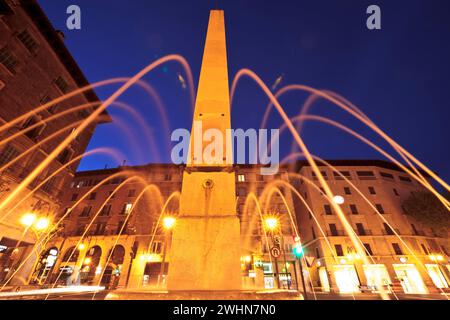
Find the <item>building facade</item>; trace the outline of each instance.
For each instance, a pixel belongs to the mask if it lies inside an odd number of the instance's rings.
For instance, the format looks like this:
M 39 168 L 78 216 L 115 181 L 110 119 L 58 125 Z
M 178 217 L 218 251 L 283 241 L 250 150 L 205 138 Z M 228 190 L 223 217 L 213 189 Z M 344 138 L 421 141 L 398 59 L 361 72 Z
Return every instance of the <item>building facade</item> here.
M 413 192 L 423 192 L 425 188 L 391 163 L 383 161 L 342 160 L 328 162 L 333 168 L 326 166 L 319 167 L 333 193 L 343 198 L 341 206 L 348 221 L 361 241 L 372 265 L 364 265 L 361 258 L 357 253 L 340 220 L 332 208 L 309 165 L 304 162 L 299 162 L 295 171 L 305 179 L 295 178 L 296 187 L 314 214 L 313 218 L 305 204 L 297 202 L 297 218 L 306 254 L 311 260 L 309 271 L 313 285 L 321 290 L 350 293 L 368 289 L 379 281 L 387 285 L 391 283 L 398 292 L 413 293 L 433 293 L 447 290 L 449 285 L 448 242 L 448 233 L 438 234 L 435 230 L 425 227 L 406 214 L 402 208 L 402 204 Z
M 386 284 L 387 289 L 402 293 L 435 293 L 448 288 L 449 278 L 447 258 L 448 235 L 440 234 L 405 215 L 401 203 L 414 192 L 423 191 L 422 187 L 391 163 L 383 161 L 341 161 L 329 162 L 335 168 L 319 167 L 334 193 L 345 200 L 341 206 L 364 247 L 372 265 L 364 265 L 342 225 L 323 193 L 310 167 L 304 162 L 284 167 L 274 176 L 262 176 L 257 166 L 236 166 L 236 205 L 241 227 L 242 282 L 245 289 L 301 288 L 300 263 L 292 253 L 299 234 L 304 249 L 303 276 L 307 290 L 347 293 L 373 291 L 378 280 Z M 183 166 L 151 164 L 137 167 L 126 167 L 77 173 L 64 195 L 63 206 L 59 218 L 63 218 L 64 232 L 63 237 L 54 238 L 48 243 L 32 279 L 40 283 L 71 282 L 127 288 L 164 288 L 170 263 L 169 253 L 171 234 L 162 227 L 162 217 L 169 215 L 176 218 L 178 211 L 178 194 L 181 189 Z M 267 216 L 278 218 L 281 227 L 275 232 L 266 230 L 264 223 Z M 55 253 L 55 264 L 46 264 L 50 252 Z M 275 246 L 280 249 L 278 254 L 270 254 Z M 138 199 L 144 188 L 148 190 L 142 198 Z
M 4 127 L 12 121 L 36 108 L 68 93 L 89 84 L 65 46 L 63 34 L 53 28 L 45 15 L 35 1 L 1 1 L 0 2 L 0 125 L 3 129 L 0 134 L 0 202 L 24 179 L 73 129 L 74 125 L 87 117 L 100 102 L 94 92 L 90 90 L 53 105 L 46 109 L 31 114 L 10 126 Z M 49 180 L 44 181 L 52 173 L 58 170 L 85 151 L 97 123 L 93 123 L 68 146 L 17 198 L 22 200 L 19 204 L 15 201 L 0 212 L 0 283 L 13 271 L 15 264 L 29 253 L 32 244 L 36 242 L 36 234 L 20 223 L 22 216 L 30 212 L 38 213 L 40 217 L 51 219 L 59 210 L 61 203 L 62 188 L 72 179 L 79 162 L 75 160 Z M 75 111 L 65 113 L 60 117 L 56 116 L 70 108 L 85 105 Z M 19 273 L 17 277 L 19 283 L 25 281 L 23 274 Z M 102 121 L 109 121 L 106 112 Z M 36 189 L 35 193 L 29 194 L 32 189 Z
M 150 164 L 150 165 L 91 171 L 77 173 L 73 181 L 64 194 L 62 209 L 57 220 L 63 219 L 63 235 L 50 240 L 42 254 L 32 277 L 34 283 L 77 283 L 134 288 L 147 288 L 164 287 L 170 263 L 170 234 L 164 230 L 162 220 L 166 216 L 177 217 L 182 178 L 184 167 L 175 165 Z M 256 202 L 246 200 L 251 192 L 258 198 L 270 181 L 281 180 L 288 182 L 287 171 L 282 171 L 276 176 L 262 176 L 258 167 L 250 166 L 236 167 L 236 206 L 241 224 L 242 270 L 243 286 L 247 288 L 275 287 L 274 273 L 266 245 L 272 246 L 272 239 L 265 239 L 263 229 L 262 214 L 258 213 Z M 267 210 L 278 215 L 281 222 L 280 235 L 284 235 L 283 244 L 288 248 L 293 245 L 293 228 L 288 217 L 290 211 L 295 220 L 293 200 L 290 193 L 280 187 L 284 201 L 279 194 L 272 195 Z M 284 262 L 290 262 L 291 270 L 286 271 L 281 284 L 286 287 L 296 286 L 295 260 L 289 248 L 278 263 L 281 273 Z

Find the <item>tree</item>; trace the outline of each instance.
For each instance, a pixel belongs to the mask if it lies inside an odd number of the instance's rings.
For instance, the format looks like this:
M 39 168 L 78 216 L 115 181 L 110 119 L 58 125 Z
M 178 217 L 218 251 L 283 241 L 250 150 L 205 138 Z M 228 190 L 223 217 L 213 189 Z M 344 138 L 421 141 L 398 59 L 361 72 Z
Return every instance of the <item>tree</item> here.
M 450 211 L 444 206 L 440 200 L 431 193 L 427 192 L 414 192 L 409 198 L 404 201 L 402 206 L 405 213 L 424 225 L 437 231 L 448 232 L 450 225 Z

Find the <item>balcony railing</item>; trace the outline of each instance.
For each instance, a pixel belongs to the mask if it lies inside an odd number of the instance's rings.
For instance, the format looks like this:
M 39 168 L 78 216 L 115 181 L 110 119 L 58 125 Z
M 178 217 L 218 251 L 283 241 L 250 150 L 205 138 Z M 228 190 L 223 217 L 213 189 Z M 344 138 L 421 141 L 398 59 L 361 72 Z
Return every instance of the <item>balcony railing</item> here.
M 365 230 L 355 230 L 355 233 L 359 236 L 370 236 L 372 235 L 372 231 L 368 229 L 363 229 Z
M 342 230 L 337 230 L 335 231 L 327 231 L 327 236 L 345 236 L 346 234 L 346 232 Z

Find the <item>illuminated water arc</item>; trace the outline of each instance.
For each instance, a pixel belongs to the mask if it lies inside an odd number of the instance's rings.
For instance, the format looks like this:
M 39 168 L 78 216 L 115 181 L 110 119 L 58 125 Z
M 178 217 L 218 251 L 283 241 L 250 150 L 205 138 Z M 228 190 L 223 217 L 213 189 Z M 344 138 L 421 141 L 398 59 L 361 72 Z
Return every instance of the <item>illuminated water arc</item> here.
M 173 200 L 171 199 L 177 198 L 179 203 L 181 194 L 179 191 L 175 191 L 169 196 L 162 207 L 156 224 L 152 233 L 152 237 L 151 238 L 147 249 L 147 253 L 149 253 L 151 250 L 152 245 L 154 241 L 154 239 L 156 235 L 157 230 L 158 230 L 161 219 L 164 215 L 170 202 Z
M 424 164 L 417 159 L 411 154 L 392 139 L 370 120 L 366 119 L 366 116 L 362 116 L 359 112 L 356 112 L 337 99 L 334 98 L 328 94 L 321 91 L 308 86 L 302 85 L 291 85 L 299 90 L 306 91 L 317 95 L 333 103 L 339 107 L 346 111 L 365 124 L 374 131 L 378 134 L 390 144 L 396 147 L 395 149 L 401 150 L 403 154 L 412 160 L 417 165 L 434 179 L 445 188 L 450 192 L 450 186 L 438 176 L 431 170 L 427 168 Z M 237 74 L 233 84 L 243 75 L 244 74 Z
M 55 171 L 54 171 L 47 177 L 41 182 L 32 190 L 15 204 L 7 213 L 0 218 L 0 223 L 21 204 L 31 196 L 38 190 L 48 181 L 69 166 L 85 157 L 87 157 L 93 154 L 102 153 L 107 154 L 114 158 L 118 161 L 122 158 L 116 156 L 119 152 L 114 150 L 110 148 L 97 148 L 79 155 L 63 165 Z
M 152 184 L 145 186 L 145 187 L 138 195 L 133 203 L 130 211 L 127 215 L 114 241 L 114 243 L 109 252 L 104 268 L 102 268 L 102 271 L 99 277 L 98 286 L 100 286 L 103 277 L 107 267 L 116 247 L 125 228 L 127 224 L 129 219 L 134 211 L 134 210 L 136 206 L 139 202 L 144 194 L 149 191 L 155 192 L 161 195 L 159 192 L 160 192 L 159 188 L 154 184 Z M 96 297 L 94 292 L 92 300 Z
M 69 114 L 80 110 L 87 109 L 91 107 L 99 104 L 99 102 L 90 102 L 92 103 L 88 103 L 77 106 L 63 111 L 53 115 L 47 118 L 43 119 L 28 127 L 24 128 L 17 132 L 5 138 L 0 141 L 0 146 L 3 145 L 16 138 L 27 133 L 28 132 L 34 129 L 47 124 L 51 121 L 55 120 L 67 114 Z
M 422 180 L 413 173 L 405 166 L 371 141 L 356 132 L 344 125 L 340 123 L 325 117 L 313 115 L 305 115 L 303 116 L 295 117 L 290 120 L 295 121 L 293 122 L 303 119 L 316 121 L 328 124 L 340 129 L 350 134 L 363 142 L 378 152 L 398 166 L 405 172 L 413 178 L 436 196 L 444 205 L 450 211 L 450 202 L 446 199 L 428 183 L 425 184 Z M 284 124 L 280 128 L 280 132 L 283 132 L 286 128 Z
M 320 232 L 323 236 L 326 243 L 329 248 L 331 254 L 336 263 L 337 263 L 338 260 L 335 254 L 330 242 L 329 243 L 328 237 L 322 228 L 314 213 L 304 198 L 298 191 L 295 187 L 283 180 L 276 180 L 272 182 L 266 187 L 270 187 L 273 184 L 281 184 L 286 187 L 290 189 L 300 200 L 305 206 L 313 218 Z
M 1 210 L 35 179 L 40 172 L 45 168 L 75 139 L 79 132 L 83 131 L 85 129 L 113 102 L 127 90 L 137 81 L 145 75 L 160 65 L 170 61 L 177 61 L 187 66 L 187 63 L 184 58 L 178 55 L 170 55 L 163 57 L 152 63 L 143 69 L 131 78 L 113 94 L 85 120 L 46 157 L 5 199 L 0 205 L 0 210 Z
M 244 212 L 248 214 L 248 202 L 251 200 L 255 201 L 254 202 L 259 215 L 259 218 L 262 224 L 262 229 L 266 243 L 267 248 L 268 252 L 270 250 L 270 246 L 266 230 L 264 227 L 264 219 L 260 204 L 260 203 L 254 192 L 250 192 L 247 196 L 245 200 L 244 207 Z M 253 224 L 253 213 L 252 215 L 252 219 L 250 222 L 250 226 L 254 225 Z M 272 258 L 270 254 L 269 255 L 269 260 L 271 264 L 272 262 Z M 250 247 L 249 243 L 246 243 L 246 247 Z M 249 238 L 250 240 L 250 236 L 247 236 L 247 242 Z
M 238 79 L 245 75 L 253 79 L 260 87 L 270 99 L 283 119 L 286 123 L 294 138 L 298 143 L 308 162 L 311 166 L 325 192 L 330 199 L 335 198 L 331 190 L 328 186 L 325 180 L 310 154 L 306 146 L 287 115 L 277 100 L 273 95 L 270 90 L 260 78 L 252 71 L 248 69 L 241 69 L 236 76 L 233 82 L 233 87 L 235 87 Z M 369 264 L 365 251 L 359 242 L 354 231 L 345 219 L 344 214 L 341 209 L 337 204 L 333 203 L 331 204 L 337 213 L 339 218 L 344 221 L 343 223 L 345 228 L 351 229 L 349 236 L 355 247 L 357 252 L 362 258 L 365 263 Z M 382 292 L 382 299 L 389 299 L 388 295 Z
M 131 175 L 136 174 L 136 172 L 128 170 L 123 171 L 119 172 L 105 178 L 98 183 L 98 184 L 94 186 L 87 192 L 68 210 L 62 216 L 55 224 L 52 224 L 52 228 L 47 232 L 47 236 L 43 237 L 41 241 L 34 244 L 34 247 L 41 246 L 45 242 L 47 238 L 49 238 L 52 232 L 57 230 L 58 226 L 66 219 L 71 212 L 71 209 L 77 206 L 88 197 L 90 193 L 96 190 L 108 181 L 117 177 Z M 33 253 L 33 250 L 21 263 L 12 275 L 3 285 L 0 289 L 1 292 L 4 288 L 14 276 L 23 266 L 31 257 Z M 143 182 L 145 180 L 142 178 Z
M 90 221 L 86 227 L 83 233 L 79 238 L 75 246 L 76 249 L 72 251 L 69 257 L 65 263 L 62 268 L 60 266 L 60 271 L 53 284 L 52 289 L 56 286 L 65 268 L 67 267 L 76 251 L 78 249 L 84 238 L 89 231 L 94 222 L 102 211 L 104 207 L 117 192 L 125 185 L 131 181 L 136 180 L 146 183 L 147 182 L 138 176 L 133 176 L 128 178 L 118 185 L 111 193 L 102 204 Z M 90 194 L 89 190 L 86 194 Z M 46 299 L 49 297 L 47 295 Z M 80 262 L 83 263 L 83 261 Z
M 58 130 L 50 135 L 44 139 L 41 140 L 25 151 L 23 152 L 18 156 L 7 163 L 0 167 L 0 172 L 1 172 L 7 169 L 28 154 L 47 142 L 57 137 L 66 131 L 70 130 L 78 124 L 83 122 L 83 119 L 78 121 L 70 124 Z M 1 205 L 0 203 L 0 209 L 4 209 L 3 201 Z

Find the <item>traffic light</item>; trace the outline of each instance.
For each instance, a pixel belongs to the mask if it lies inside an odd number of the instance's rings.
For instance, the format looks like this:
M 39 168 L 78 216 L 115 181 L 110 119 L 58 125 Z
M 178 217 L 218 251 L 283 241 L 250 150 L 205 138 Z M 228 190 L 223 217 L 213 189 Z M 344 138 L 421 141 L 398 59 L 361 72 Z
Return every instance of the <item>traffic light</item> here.
M 296 258 L 301 258 L 303 256 L 304 252 L 303 247 L 302 248 L 301 244 L 297 243 L 293 248 L 293 254 L 294 254 Z

